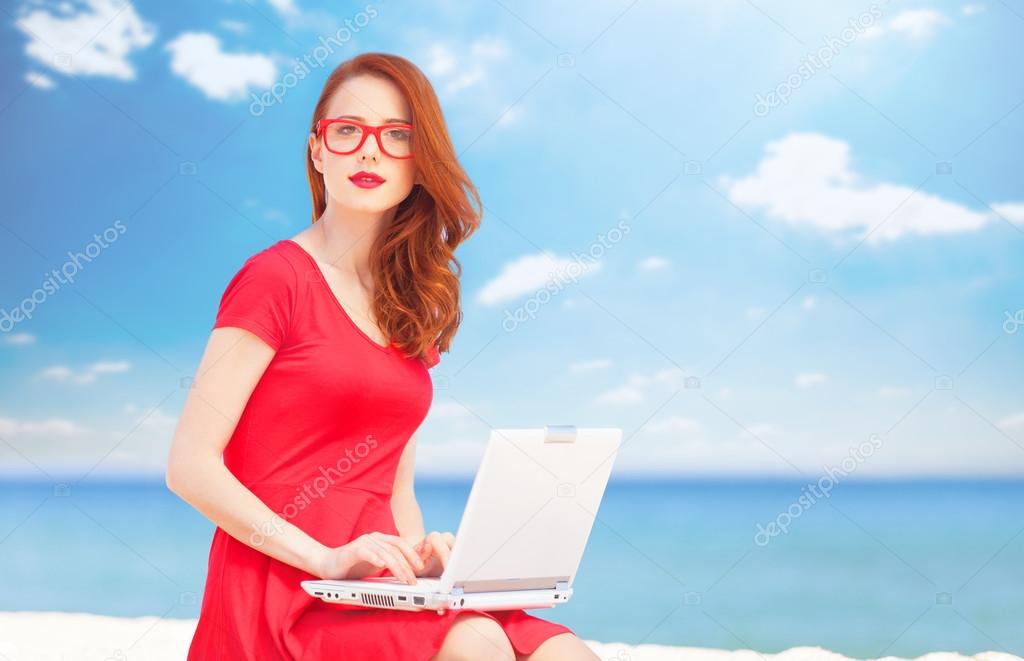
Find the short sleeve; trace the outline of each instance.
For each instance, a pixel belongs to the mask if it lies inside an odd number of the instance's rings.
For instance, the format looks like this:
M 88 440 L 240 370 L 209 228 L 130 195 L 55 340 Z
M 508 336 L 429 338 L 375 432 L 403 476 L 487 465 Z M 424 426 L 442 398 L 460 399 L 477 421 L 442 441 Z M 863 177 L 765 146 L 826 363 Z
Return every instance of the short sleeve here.
M 440 362 L 440 354 L 436 343 L 428 348 L 425 353 L 425 364 L 428 369 L 432 368 Z
M 249 257 L 229 282 L 221 298 L 213 328 L 231 326 L 245 329 L 258 336 L 276 351 L 280 348 L 289 332 L 296 293 L 298 278 L 292 265 L 281 255 L 268 248 Z

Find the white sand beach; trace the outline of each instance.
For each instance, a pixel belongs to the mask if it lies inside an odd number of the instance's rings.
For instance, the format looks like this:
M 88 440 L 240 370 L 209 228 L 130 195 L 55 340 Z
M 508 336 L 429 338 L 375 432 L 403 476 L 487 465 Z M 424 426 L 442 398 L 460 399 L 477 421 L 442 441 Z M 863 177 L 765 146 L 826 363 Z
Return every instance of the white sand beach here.
M 150 661 L 180 661 L 184 659 L 196 624 L 196 619 L 164 619 L 156 617 L 120 618 L 82 613 L 40 612 L 0 612 L 0 657 L 18 661 L 52 661 L 72 659 L 94 659 L 106 661 L 124 661 L 128 659 L 146 659 Z M 749 650 L 734 651 L 646 644 L 634 646 L 625 643 L 585 640 L 598 656 L 609 661 L 677 661 L 684 660 L 717 661 L 810 661 L 814 660 L 841 661 L 850 658 L 818 647 L 795 647 L 777 654 L 764 654 Z M 985 652 L 969 656 L 948 652 L 936 652 L 917 657 L 917 661 L 949 661 L 973 659 L 979 661 L 1008 661 L 1022 659 L 1016 655 L 994 652 Z M 899 661 L 900 657 L 886 656 L 878 661 Z

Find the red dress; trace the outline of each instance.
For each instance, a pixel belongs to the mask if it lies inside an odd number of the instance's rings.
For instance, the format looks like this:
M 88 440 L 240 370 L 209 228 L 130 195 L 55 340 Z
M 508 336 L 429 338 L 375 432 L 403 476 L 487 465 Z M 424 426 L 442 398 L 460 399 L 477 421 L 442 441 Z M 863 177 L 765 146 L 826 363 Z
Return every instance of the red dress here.
M 434 394 L 428 369 L 440 360 L 435 347 L 428 362 L 402 356 L 397 347 L 378 344 L 357 327 L 334 296 L 313 257 L 292 240 L 282 240 L 248 258 L 228 284 L 221 299 L 214 327 L 233 326 L 251 331 L 277 351 L 249 399 L 223 455 L 230 472 L 280 516 L 327 546 L 339 546 L 373 530 L 398 535 L 389 502 L 397 467 L 404 446 L 426 416 Z M 299 583 L 315 576 L 272 558 L 217 528 L 213 534 L 205 588 L 198 623 L 188 654 L 189 660 L 396 659 L 430 659 L 439 649 L 459 611 L 390 611 L 323 602 L 304 593 Z M 518 610 L 479 612 L 499 622 L 517 653 L 531 653 L 546 639 L 571 629 Z M 248 539 L 257 545 L 275 532 L 273 520 L 254 529 Z M 387 569 L 373 575 L 391 575 Z

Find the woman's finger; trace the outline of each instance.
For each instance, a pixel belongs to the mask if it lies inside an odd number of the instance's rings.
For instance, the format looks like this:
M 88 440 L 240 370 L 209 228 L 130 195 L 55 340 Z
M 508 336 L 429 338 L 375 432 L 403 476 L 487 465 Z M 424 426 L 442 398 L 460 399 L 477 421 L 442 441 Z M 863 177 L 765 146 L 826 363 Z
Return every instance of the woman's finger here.
M 450 555 L 450 548 L 447 541 L 441 533 L 434 531 L 428 537 L 435 552 L 441 560 L 442 568 L 446 568 Z
M 399 549 L 409 563 L 411 568 L 415 566 L 418 569 L 423 569 L 423 564 L 419 554 L 408 541 L 398 536 L 390 535 L 382 535 L 383 539 L 390 543 Z
M 381 567 L 385 565 L 383 558 L 371 548 L 367 546 L 360 546 L 355 549 L 355 554 L 358 559 L 365 562 L 368 562 L 376 566 Z
M 413 573 L 403 555 L 396 549 L 385 541 L 371 537 L 372 543 L 378 544 L 377 552 L 385 561 L 388 568 L 395 577 L 410 583 L 415 582 L 415 578 Z

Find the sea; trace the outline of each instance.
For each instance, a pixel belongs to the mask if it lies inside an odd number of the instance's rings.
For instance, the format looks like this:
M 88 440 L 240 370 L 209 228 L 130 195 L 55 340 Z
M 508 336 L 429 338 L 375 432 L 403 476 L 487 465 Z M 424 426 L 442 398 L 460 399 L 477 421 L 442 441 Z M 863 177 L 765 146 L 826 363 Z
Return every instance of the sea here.
M 612 478 L 601 504 L 567 604 L 530 613 L 567 625 L 583 639 L 777 652 L 796 646 L 819 646 L 857 659 L 891 655 L 912 658 L 932 651 L 953 651 L 968 655 L 992 649 L 1024 656 L 1024 480 L 900 479 L 845 481 L 824 493 L 812 494 L 805 483 L 780 479 Z M 90 478 L 77 482 L 56 482 L 22 478 L 0 478 L 0 610 L 85 612 L 126 617 L 197 618 L 214 525 L 166 488 L 162 479 Z M 456 531 L 471 485 L 468 479 L 417 478 L 416 489 L 427 529 Z

